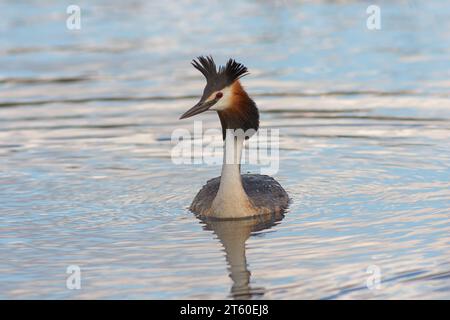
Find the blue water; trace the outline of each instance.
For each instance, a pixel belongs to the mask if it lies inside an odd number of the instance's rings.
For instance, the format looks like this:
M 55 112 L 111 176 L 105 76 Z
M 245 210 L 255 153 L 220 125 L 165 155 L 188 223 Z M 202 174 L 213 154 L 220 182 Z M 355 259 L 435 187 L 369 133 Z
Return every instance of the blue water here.
M 3 1 L 0 5 L 0 262 L 0 298 L 42 298 L 71 299 L 104 298 L 197 299 L 201 298 L 306 299 L 450 299 L 450 1 L 380 1 L 382 30 L 372 31 L 366 27 L 368 1 L 230 1 L 223 2 L 157 1 L 76 1 L 81 9 L 81 30 L 66 29 L 68 1 Z M 193 120 L 179 121 L 179 116 L 196 102 L 204 87 L 204 78 L 188 63 L 200 54 L 212 54 L 219 63 L 232 56 L 246 65 L 252 73 L 241 81 L 261 109 L 261 127 L 280 129 L 280 167 L 275 176 L 293 199 L 286 216 L 268 221 L 201 222 L 187 208 L 198 190 L 209 179 L 220 174 L 220 166 L 173 164 L 171 134 L 177 128 L 193 129 Z M 67 267 L 74 264 L 81 268 L 81 289 L 67 289 Z M 220 126 L 214 113 L 199 116 L 205 129 Z M 369 270 L 379 270 L 380 287 L 371 287 Z M 243 166 L 245 171 L 257 172 L 258 166 Z

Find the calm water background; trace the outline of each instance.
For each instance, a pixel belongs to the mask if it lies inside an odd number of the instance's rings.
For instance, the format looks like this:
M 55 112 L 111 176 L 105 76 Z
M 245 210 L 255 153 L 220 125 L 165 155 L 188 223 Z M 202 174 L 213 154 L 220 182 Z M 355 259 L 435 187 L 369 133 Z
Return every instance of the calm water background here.
M 382 30 L 370 32 L 366 27 L 366 8 L 371 2 L 349 1 L 229 1 L 225 2 L 148 1 L 3 1 L 0 5 L 0 216 L 0 298 L 189 298 L 224 298 L 241 297 L 266 298 L 450 298 L 450 1 L 381 1 Z M 188 64 L 194 56 L 211 53 L 219 63 L 231 56 L 246 64 L 252 73 L 242 81 L 261 109 L 262 127 L 280 129 L 280 168 L 275 177 L 288 191 L 293 201 L 284 219 L 264 224 L 205 225 L 186 210 L 199 187 L 220 172 L 220 166 L 194 165 L 174 165 L 171 160 L 171 132 L 177 128 L 193 129 L 193 121 L 178 121 L 179 115 L 195 103 L 205 84 L 200 74 Z M 81 30 L 71 31 L 66 28 L 66 6 L 75 3 L 81 7 Z M 82 290 L 66 289 L 66 267 L 79 264 L 82 271 Z M 382 285 L 377 291 L 366 288 L 369 266 L 380 268 Z M 214 113 L 198 116 L 206 129 L 220 126 Z M 244 166 L 245 171 L 258 172 L 258 166 Z

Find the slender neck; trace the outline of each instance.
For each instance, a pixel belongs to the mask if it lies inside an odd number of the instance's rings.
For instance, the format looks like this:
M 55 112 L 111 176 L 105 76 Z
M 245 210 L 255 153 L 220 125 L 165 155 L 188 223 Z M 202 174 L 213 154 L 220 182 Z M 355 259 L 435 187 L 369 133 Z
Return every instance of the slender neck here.
M 219 188 L 216 196 L 213 201 L 212 206 L 213 215 L 217 217 L 228 218 L 236 218 L 254 215 L 256 210 L 250 201 L 243 187 L 240 172 L 240 163 L 243 145 L 245 138 L 242 136 L 235 136 L 229 129 L 227 132 L 224 147 L 224 162 L 222 167 L 222 171 Z
M 235 193 L 236 191 L 241 192 L 245 194 L 242 183 L 240 172 L 240 165 L 241 159 L 244 140 L 244 137 L 240 136 L 234 136 L 232 132 L 229 129 L 226 134 L 226 138 L 224 142 L 224 153 L 222 171 L 220 184 L 219 191 L 224 194 Z

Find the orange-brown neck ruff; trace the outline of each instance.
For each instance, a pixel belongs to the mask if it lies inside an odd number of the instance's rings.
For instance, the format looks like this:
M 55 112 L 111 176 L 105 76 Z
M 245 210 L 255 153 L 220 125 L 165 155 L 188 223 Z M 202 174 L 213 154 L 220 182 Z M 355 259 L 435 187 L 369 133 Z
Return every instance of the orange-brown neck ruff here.
M 243 88 L 239 81 L 235 81 L 231 87 L 231 106 L 226 109 L 218 111 L 223 133 L 223 140 L 226 136 L 226 129 L 241 129 L 245 132 L 249 129 L 253 129 L 257 131 L 259 127 L 259 113 L 255 103 L 248 95 Z

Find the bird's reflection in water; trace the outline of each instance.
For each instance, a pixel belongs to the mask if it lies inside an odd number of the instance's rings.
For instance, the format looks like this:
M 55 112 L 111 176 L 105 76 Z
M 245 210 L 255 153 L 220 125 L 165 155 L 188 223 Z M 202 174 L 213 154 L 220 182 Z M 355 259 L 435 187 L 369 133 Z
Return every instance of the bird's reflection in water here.
M 261 231 L 270 228 L 281 221 L 284 217 L 283 213 L 260 216 L 250 218 L 233 220 L 215 220 L 200 218 L 204 225 L 204 230 L 212 230 L 217 236 L 224 248 L 226 260 L 228 265 L 229 275 L 232 280 L 233 284 L 231 288 L 231 297 L 235 299 L 249 299 L 253 297 L 264 295 L 264 288 L 254 288 L 250 287 L 250 279 L 251 273 L 248 269 L 246 258 L 246 242 L 252 233 Z

